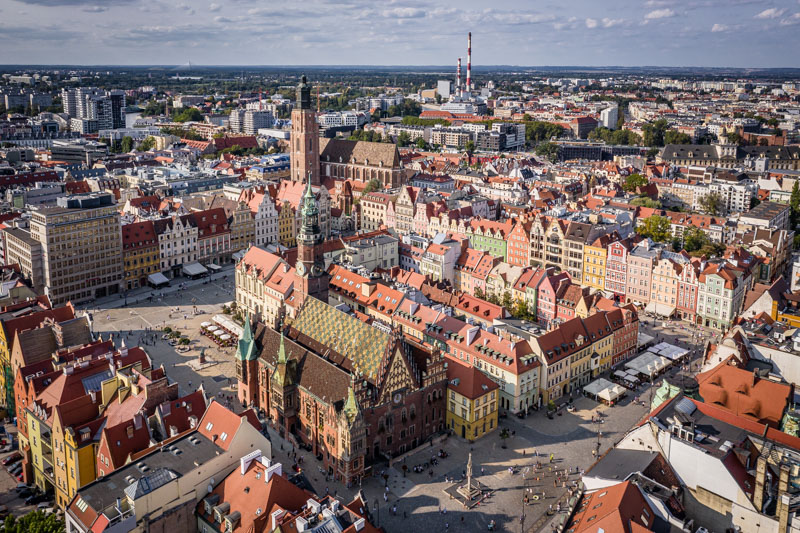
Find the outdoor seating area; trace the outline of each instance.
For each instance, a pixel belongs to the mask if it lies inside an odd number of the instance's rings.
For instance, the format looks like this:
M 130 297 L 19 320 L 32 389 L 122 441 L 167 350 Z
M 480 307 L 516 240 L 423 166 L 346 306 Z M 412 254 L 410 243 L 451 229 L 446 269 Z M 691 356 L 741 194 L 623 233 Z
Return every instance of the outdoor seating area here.
M 674 361 L 679 361 L 688 356 L 690 352 L 688 349 L 673 345 L 665 342 L 662 342 L 649 348 L 648 351 Z
M 609 405 L 615 404 L 618 400 L 626 395 L 629 390 L 604 378 L 599 378 L 582 388 L 585 395 L 592 398 L 596 401 Z
M 672 361 L 655 353 L 648 351 L 625 364 L 629 375 L 632 370 L 634 374 L 650 381 L 667 369 L 672 363 Z
M 234 337 L 229 331 L 218 325 L 213 324 L 210 322 L 202 322 L 200 326 L 200 333 L 212 340 L 216 344 L 221 347 L 227 347 L 234 346 L 239 336 Z
M 636 371 L 626 370 L 618 370 L 613 373 L 611 377 L 613 381 L 631 390 L 635 390 L 641 383 Z

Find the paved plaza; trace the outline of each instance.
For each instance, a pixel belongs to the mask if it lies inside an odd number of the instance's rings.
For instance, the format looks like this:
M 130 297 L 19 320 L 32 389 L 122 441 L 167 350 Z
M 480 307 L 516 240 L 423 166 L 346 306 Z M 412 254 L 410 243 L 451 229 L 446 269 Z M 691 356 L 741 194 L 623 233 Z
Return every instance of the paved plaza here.
M 287 472 L 302 454 L 302 472 L 318 494 L 330 493 L 347 502 L 361 488 L 369 502 L 374 521 L 390 532 L 410 530 L 484 532 L 493 520 L 498 531 L 551 531 L 553 522 L 559 518 L 558 507 L 565 502 L 568 489 L 581 477 L 574 472 L 587 469 L 595 460 L 594 452 L 605 453 L 647 413 L 644 405 L 633 401 L 637 395 L 646 401 L 650 386 L 646 384 L 617 405 L 608 407 L 583 397 L 574 398 L 575 412 L 562 411 L 551 420 L 543 413 L 535 413 L 523 419 L 511 416 L 500 420 L 500 426 L 508 429 L 510 437 L 503 442 L 499 429 L 472 444 L 456 437 L 450 437 L 430 448 L 426 447 L 390 468 L 386 463 L 374 465 L 373 477 L 366 478 L 361 487 L 347 487 L 327 479 L 320 463 L 308 453 L 293 455 L 291 445 L 270 428 L 274 459 L 283 463 Z M 107 299 L 84 308 L 92 313 L 94 334 L 112 335 L 118 346 L 123 338 L 128 346 L 142 345 L 157 365 L 164 365 L 169 376 L 180 384 L 181 394 L 191 392 L 202 384 L 209 396 L 225 402 L 236 394 L 235 383 L 234 348 L 220 348 L 200 333 L 200 324 L 221 312 L 222 305 L 234 299 L 233 270 L 229 268 L 204 280 L 174 280 L 171 287 L 160 290 L 142 289 L 129 293 L 126 298 Z M 643 317 L 642 331 L 661 340 L 693 349 L 692 358 L 699 357 L 703 344 L 709 333 L 685 324 L 673 323 L 665 327 L 663 322 Z M 469 451 L 473 453 L 473 477 L 491 491 L 490 496 L 470 510 L 444 491 L 464 476 Z M 182 354 L 161 338 L 164 325 L 177 329 L 191 340 L 188 351 Z M 418 473 L 413 472 L 414 466 L 430 462 L 441 448 L 449 455 Z M 202 349 L 210 365 L 199 369 L 193 363 Z M 242 408 L 233 401 L 231 407 L 238 412 Z M 404 476 L 402 463 L 409 468 Z M 522 503 L 527 493 L 528 504 Z
M 126 298 L 115 298 L 107 299 L 79 308 L 91 314 L 93 333 L 107 339 L 111 335 L 118 348 L 123 339 L 127 346 L 142 346 L 150 356 L 154 366 L 164 366 L 169 377 L 179 383 L 181 395 L 194 391 L 201 383 L 210 397 L 218 397 L 222 402 L 235 393 L 235 368 L 234 359 L 235 347 L 222 348 L 200 333 L 200 324 L 221 313 L 223 305 L 234 300 L 234 280 L 232 266 L 219 273 L 201 280 L 174 279 L 170 287 L 159 289 L 141 289 L 128 293 Z M 171 327 L 190 339 L 189 350 L 182 353 L 162 338 L 164 326 Z M 201 369 L 194 368 L 202 350 L 208 363 Z

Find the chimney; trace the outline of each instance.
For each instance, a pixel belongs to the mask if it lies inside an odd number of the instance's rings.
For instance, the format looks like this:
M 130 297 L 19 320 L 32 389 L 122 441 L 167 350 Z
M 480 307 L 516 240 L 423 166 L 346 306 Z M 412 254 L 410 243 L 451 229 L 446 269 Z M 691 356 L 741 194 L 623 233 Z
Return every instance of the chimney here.
M 765 455 L 759 455 L 756 462 L 756 467 L 755 488 L 753 496 L 753 504 L 758 512 L 762 512 L 764 501 L 765 478 L 767 467 L 767 461 Z
M 467 92 L 470 92 L 472 90 L 471 75 L 471 31 L 468 34 L 468 47 L 467 64 L 466 87 Z
M 127 437 L 129 439 L 133 438 L 134 432 L 134 427 L 131 425 L 130 425 L 126 427 Z
M 758 376 L 757 369 L 754 369 L 752 375 L 752 386 L 755 387 L 755 386 L 758 382 L 759 378 Z
M 780 469 L 778 487 L 778 499 L 776 513 L 779 523 L 778 531 L 787 531 L 789 515 L 790 494 L 788 492 L 790 468 L 786 463 L 780 465 Z
M 455 94 L 459 96 L 461 95 L 461 57 L 459 57 L 457 63 L 457 74 L 456 81 Z

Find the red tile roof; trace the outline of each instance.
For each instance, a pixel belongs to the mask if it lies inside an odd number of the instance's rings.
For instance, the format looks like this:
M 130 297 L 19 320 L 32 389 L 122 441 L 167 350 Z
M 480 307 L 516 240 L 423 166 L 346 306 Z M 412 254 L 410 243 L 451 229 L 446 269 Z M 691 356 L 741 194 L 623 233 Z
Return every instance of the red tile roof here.
M 158 246 L 157 236 L 156 236 L 153 222 L 150 220 L 140 222 L 136 222 L 129 224 L 122 225 L 122 241 L 124 250 L 135 250 L 149 247 Z
M 447 370 L 448 388 L 472 400 L 479 398 L 499 388 L 498 384 L 489 378 L 482 372 L 475 367 L 466 365 L 450 359 Z

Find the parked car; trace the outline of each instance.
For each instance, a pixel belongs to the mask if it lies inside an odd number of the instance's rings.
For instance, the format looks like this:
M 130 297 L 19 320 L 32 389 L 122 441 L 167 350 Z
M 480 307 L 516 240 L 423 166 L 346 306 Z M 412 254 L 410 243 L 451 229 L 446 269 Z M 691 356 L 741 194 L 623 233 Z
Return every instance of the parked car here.
M 22 464 L 20 463 L 15 463 L 15 464 L 9 467 L 7 467 L 8 472 L 13 476 L 16 476 L 22 469 Z
M 37 505 L 37 510 L 42 510 L 48 513 L 52 513 L 53 509 L 52 508 L 52 503 L 48 502 L 42 502 Z
M 22 481 L 24 478 L 24 473 L 25 472 L 21 471 L 15 476 L 15 478 L 18 482 L 22 482 Z
M 46 501 L 47 497 L 44 493 L 37 493 L 32 495 L 25 499 L 25 503 L 29 505 L 42 503 Z M 46 508 L 49 505 L 45 505 Z
M 31 487 L 20 490 L 18 493 L 18 497 L 24 500 L 35 493 L 35 489 Z
M 29 488 L 31 488 L 31 485 L 24 483 L 20 483 L 15 487 L 15 491 L 18 493 L 24 489 Z
M 21 454 L 17 452 L 16 452 L 6 457 L 2 460 L 2 465 L 4 466 L 8 466 L 13 464 L 21 460 L 22 458 Z

